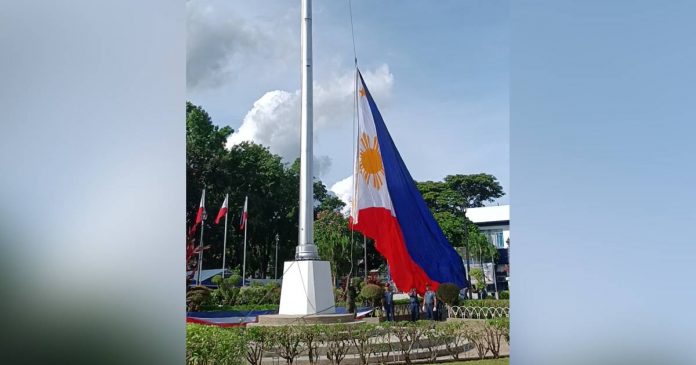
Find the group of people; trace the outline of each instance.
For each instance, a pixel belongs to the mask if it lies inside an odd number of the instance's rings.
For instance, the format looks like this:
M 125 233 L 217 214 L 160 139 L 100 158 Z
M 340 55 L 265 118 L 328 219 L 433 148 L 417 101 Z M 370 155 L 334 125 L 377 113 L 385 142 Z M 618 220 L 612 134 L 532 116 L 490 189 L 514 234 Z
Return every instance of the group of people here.
M 409 309 L 411 321 L 416 321 L 420 319 L 420 312 L 421 310 L 426 314 L 426 319 L 431 320 L 439 319 L 442 310 L 438 313 L 438 302 L 436 294 L 431 288 L 429 284 L 426 284 L 426 290 L 423 296 L 423 303 L 420 307 L 420 299 L 415 288 L 412 288 L 409 293 Z M 394 321 L 394 303 L 392 287 L 389 283 L 386 283 L 384 292 L 383 305 L 387 321 Z

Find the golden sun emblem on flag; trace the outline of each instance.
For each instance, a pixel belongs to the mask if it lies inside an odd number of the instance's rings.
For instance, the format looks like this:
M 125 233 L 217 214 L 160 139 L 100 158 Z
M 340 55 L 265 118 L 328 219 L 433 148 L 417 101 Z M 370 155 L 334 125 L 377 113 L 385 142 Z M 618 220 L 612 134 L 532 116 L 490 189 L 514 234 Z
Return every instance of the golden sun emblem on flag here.
M 370 179 L 372 179 L 372 184 L 376 189 L 380 189 L 383 183 L 384 170 L 378 144 L 377 137 L 374 135 L 371 145 L 369 136 L 364 131 L 360 138 L 359 167 L 363 178 L 368 186 L 370 183 Z

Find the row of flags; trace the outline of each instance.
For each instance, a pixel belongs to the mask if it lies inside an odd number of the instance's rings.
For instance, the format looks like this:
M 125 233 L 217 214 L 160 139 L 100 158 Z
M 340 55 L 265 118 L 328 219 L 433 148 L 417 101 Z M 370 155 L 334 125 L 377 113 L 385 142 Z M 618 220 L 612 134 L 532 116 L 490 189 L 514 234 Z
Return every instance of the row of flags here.
M 222 276 L 224 278 L 225 274 L 225 259 L 227 240 L 227 216 L 229 208 L 229 194 L 226 194 L 225 198 L 215 220 L 215 224 L 219 224 L 221 219 L 225 216 L 225 229 L 223 241 Z M 244 250 L 243 259 L 242 278 L 246 277 L 246 252 L 248 209 L 248 196 L 246 196 L 244 205 L 240 220 L 240 229 L 244 231 Z M 199 227 L 206 218 L 205 203 L 205 189 L 203 189 L 200 203 L 193 226 L 189 230 L 189 237 L 193 237 Z M 199 243 L 198 256 L 198 274 L 197 285 L 201 285 L 201 272 L 203 269 L 203 228 L 201 228 L 201 238 Z M 189 258 L 188 252 L 194 249 L 191 242 L 187 247 L 187 263 Z
M 193 226 L 189 230 L 189 235 L 192 236 L 195 234 L 198 228 L 207 217 L 205 209 L 205 188 L 202 193 L 201 199 L 195 220 Z M 220 220 L 227 215 L 229 206 L 229 194 L 226 194 L 225 198 L 215 220 L 215 224 L 219 224 Z M 241 230 L 245 230 L 247 222 L 248 214 L 248 197 L 245 197 L 245 201 L 240 220 L 239 226 Z

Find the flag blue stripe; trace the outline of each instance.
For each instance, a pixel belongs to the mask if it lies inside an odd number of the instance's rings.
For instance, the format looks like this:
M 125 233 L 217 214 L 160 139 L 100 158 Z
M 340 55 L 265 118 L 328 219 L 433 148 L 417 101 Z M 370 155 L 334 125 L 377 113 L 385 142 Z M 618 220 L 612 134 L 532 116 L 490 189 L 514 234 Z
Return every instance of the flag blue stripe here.
M 388 131 L 380 113 L 360 74 L 361 81 L 365 87 L 366 95 L 374 121 L 388 188 L 395 214 L 401 228 L 407 250 L 415 263 L 420 266 L 431 279 L 441 283 L 455 283 L 461 288 L 466 287 L 465 273 L 462 259 L 449 243 L 423 199 L 403 161 Z

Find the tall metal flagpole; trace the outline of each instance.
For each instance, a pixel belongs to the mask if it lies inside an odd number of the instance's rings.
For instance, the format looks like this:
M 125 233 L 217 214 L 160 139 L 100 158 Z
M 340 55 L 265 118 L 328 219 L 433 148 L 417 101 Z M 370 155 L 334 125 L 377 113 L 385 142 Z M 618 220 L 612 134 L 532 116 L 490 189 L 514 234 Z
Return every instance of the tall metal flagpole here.
M 300 191 L 299 234 L 296 252 L 296 260 L 319 260 L 317 247 L 313 242 L 313 175 L 312 171 L 313 157 L 313 108 L 312 53 L 312 32 L 311 9 L 311 0 L 302 0 L 301 49 L 302 62 L 301 115 L 301 142 Z
M 222 277 L 224 280 L 225 274 L 225 266 L 226 248 L 227 230 L 228 230 L 227 226 L 228 222 L 228 218 L 229 206 L 228 209 L 225 213 L 225 225 L 224 232 L 223 247 L 222 268 Z M 228 202 L 228 194 L 226 194 L 226 196 L 225 201 Z
M 313 222 L 314 216 L 313 181 L 312 166 L 313 162 L 312 113 L 312 69 L 311 0 L 301 0 L 301 7 L 301 123 L 299 225 L 298 234 L 298 242 L 295 253 L 295 261 L 285 262 L 285 268 L 282 273 L 283 281 L 279 311 L 280 315 L 297 315 L 301 316 L 312 315 L 335 314 L 335 304 L 333 286 L 331 282 L 331 269 L 328 261 L 322 261 L 319 257 L 317 247 L 313 241 Z
M 244 238 L 243 259 L 243 263 L 242 282 L 242 286 L 245 286 L 245 282 L 246 276 L 245 277 L 246 256 L 246 248 L 247 238 L 248 224 L 248 219 L 245 217 L 243 217 L 244 221 Z M 245 199 L 245 212 L 243 212 L 243 214 L 248 211 L 248 195 Z
M 278 279 L 277 274 L 278 253 L 278 251 L 279 235 L 277 234 L 276 233 L 275 239 L 276 243 L 275 250 L 275 258 L 274 262 L 275 270 L 274 278 L 277 280 Z
M 202 269 L 203 251 L 203 240 L 204 228 L 204 224 L 206 217 L 206 212 L 204 207 L 202 214 L 201 228 L 201 232 L 199 246 L 198 272 L 197 280 L 199 287 L 201 284 L 201 273 Z M 203 200 L 204 202 L 205 193 L 205 189 L 203 189 Z

